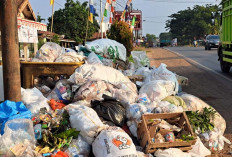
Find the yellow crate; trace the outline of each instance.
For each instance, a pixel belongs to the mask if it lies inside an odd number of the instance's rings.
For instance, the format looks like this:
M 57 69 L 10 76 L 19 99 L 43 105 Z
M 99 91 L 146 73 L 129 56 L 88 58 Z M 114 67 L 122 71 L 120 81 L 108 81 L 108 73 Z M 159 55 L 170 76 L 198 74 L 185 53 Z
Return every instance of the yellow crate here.
M 39 62 L 21 62 L 22 73 L 23 79 L 23 88 L 30 88 L 34 87 L 34 78 L 39 76 L 42 75 L 65 75 L 69 76 L 73 74 L 76 68 L 80 67 L 85 62 L 69 63 L 57 63 Z

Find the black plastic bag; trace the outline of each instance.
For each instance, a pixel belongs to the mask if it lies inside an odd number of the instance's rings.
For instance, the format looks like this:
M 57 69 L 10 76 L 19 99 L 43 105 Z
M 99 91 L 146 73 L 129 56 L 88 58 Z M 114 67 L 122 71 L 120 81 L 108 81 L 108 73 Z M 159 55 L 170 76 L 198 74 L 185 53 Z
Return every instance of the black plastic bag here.
M 123 125 L 125 121 L 126 115 L 126 111 L 122 104 L 115 99 L 106 95 L 103 95 L 104 100 L 103 101 L 99 101 L 95 100 L 96 101 L 91 102 L 92 107 L 97 113 L 99 117 L 103 117 L 104 119 L 109 120 L 115 124 L 119 126 L 123 126 Z

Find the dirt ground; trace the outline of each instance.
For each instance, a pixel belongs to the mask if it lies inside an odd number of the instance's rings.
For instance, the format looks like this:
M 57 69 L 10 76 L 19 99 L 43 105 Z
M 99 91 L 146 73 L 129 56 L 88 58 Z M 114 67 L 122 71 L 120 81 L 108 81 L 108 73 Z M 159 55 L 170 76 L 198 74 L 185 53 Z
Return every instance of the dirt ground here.
M 168 67 L 167 68 L 172 71 L 180 75 L 187 77 L 189 80 L 189 86 L 183 87 L 182 91 L 196 96 L 200 98 L 216 109 L 225 119 L 227 123 L 227 128 L 226 132 L 224 136 L 232 142 L 232 112 L 232 89 L 231 82 L 229 82 L 211 72 L 205 70 L 196 65 L 190 63 L 184 59 L 184 58 L 164 49 L 160 48 L 155 48 L 151 49 L 145 49 L 150 60 L 150 65 L 158 67 L 161 63 L 165 63 Z M 228 156 L 232 156 L 229 152 L 231 152 L 230 148 L 227 143 L 223 151 L 211 156 L 216 156 L 220 157 L 221 156 L 225 157 Z

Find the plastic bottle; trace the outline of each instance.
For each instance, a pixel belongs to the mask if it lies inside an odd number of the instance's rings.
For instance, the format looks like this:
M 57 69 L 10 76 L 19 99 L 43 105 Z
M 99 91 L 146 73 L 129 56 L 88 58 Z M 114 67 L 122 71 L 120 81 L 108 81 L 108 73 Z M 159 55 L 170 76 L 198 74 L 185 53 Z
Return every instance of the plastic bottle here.
M 41 135 L 42 131 L 41 128 L 41 124 L 36 124 L 34 127 L 35 138 L 38 140 L 42 139 L 42 133 Z

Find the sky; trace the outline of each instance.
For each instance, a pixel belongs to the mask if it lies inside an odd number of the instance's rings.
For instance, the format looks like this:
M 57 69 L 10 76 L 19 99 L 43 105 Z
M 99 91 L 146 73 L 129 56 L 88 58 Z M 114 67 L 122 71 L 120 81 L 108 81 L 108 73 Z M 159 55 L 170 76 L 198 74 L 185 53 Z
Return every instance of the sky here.
M 217 4 L 219 4 L 221 0 L 132 0 L 133 5 L 133 9 L 137 10 L 137 9 L 142 11 L 143 25 L 142 35 L 146 35 L 147 33 L 151 34 L 155 34 L 157 37 L 162 32 L 166 32 L 165 24 L 171 14 L 175 13 L 181 10 L 187 9 L 187 7 L 191 7 L 191 8 L 195 5 Z M 50 0 L 29 0 L 36 15 L 39 13 L 41 17 L 46 19 L 51 16 L 52 12 L 52 7 L 48 4 L 50 4 Z M 126 5 L 126 0 L 117 0 L 116 11 L 123 11 Z M 66 0 L 55 0 L 55 4 L 54 6 L 55 10 L 57 10 L 64 7 Z M 93 0 L 97 13 L 100 15 L 100 0 Z M 102 4 L 103 8 L 104 8 L 106 0 L 102 0 Z M 81 2 L 87 1 L 85 0 L 78 0 Z M 104 20 L 108 21 L 108 17 Z M 45 23 L 47 22 L 46 20 Z

